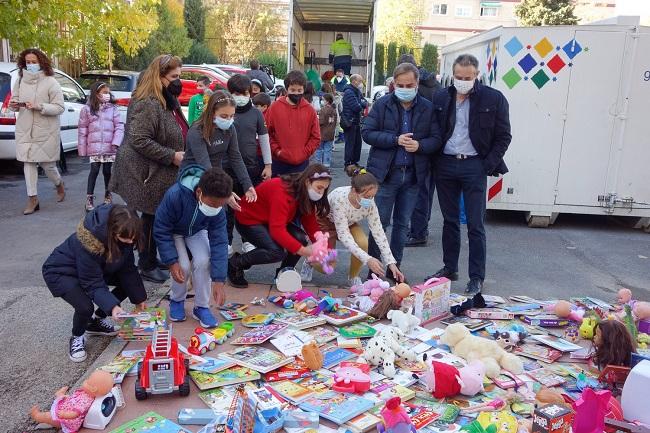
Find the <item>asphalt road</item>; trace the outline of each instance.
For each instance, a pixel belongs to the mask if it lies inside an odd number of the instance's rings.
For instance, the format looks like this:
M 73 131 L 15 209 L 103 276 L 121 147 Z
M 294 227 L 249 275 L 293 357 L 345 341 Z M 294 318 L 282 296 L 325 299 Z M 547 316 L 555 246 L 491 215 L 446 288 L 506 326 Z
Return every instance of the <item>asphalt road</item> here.
M 65 202 L 56 204 L 54 189 L 45 177 L 39 180 L 40 211 L 30 216 L 21 215 L 26 199 L 21 167 L 13 163 L 0 163 L 0 237 L 3 247 L 0 253 L 0 342 L 4 355 L 0 361 L 0 432 L 30 431 L 34 427 L 26 415 L 32 404 L 39 404 L 43 410 L 49 408 L 54 392 L 62 386 L 74 384 L 108 344 L 108 338 L 90 338 L 88 344 L 89 360 L 79 364 L 71 363 L 67 356 L 68 339 L 70 335 L 72 310 L 66 303 L 51 296 L 42 279 L 41 266 L 48 254 L 72 232 L 83 214 L 88 164 L 75 156 L 69 156 L 69 174 L 65 176 L 67 195 Z M 631 287 L 637 299 L 650 300 L 650 237 L 642 231 L 633 229 L 634 220 L 589 216 L 561 215 L 551 229 L 529 229 L 520 213 L 490 212 L 488 216 L 488 259 L 485 292 L 503 295 L 521 294 L 544 298 L 565 298 L 576 295 L 595 296 L 611 300 L 619 287 Z M 411 282 L 419 282 L 442 265 L 440 241 L 442 221 L 436 204 L 430 226 L 431 236 L 427 247 L 406 249 L 403 270 Z M 313 283 L 325 286 L 345 284 L 349 254 L 340 250 L 340 266 L 332 276 L 315 275 Z M 275 266 L 269 265 L 251 271 L 246 275 L 250 281 L 271 282 Z M 344 185 L 348 180 L 342 173 L 342 145 L 334 154 L 335 186 Z M 464 241 L 461 254 L 461 280 L 453 285 L 454 290 L 462 291 L 467 279 L 467 245 Z M 97 181 L 97 195 L 102 196 L 102 178 Z M 152 292 L 158 287 L 149 285 Z

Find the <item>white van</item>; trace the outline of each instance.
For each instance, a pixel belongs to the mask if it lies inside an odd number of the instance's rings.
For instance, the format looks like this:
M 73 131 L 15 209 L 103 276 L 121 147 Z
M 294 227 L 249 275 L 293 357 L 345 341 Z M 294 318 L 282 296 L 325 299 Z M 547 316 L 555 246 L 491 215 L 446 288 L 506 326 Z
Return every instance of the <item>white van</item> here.
M 16 63 L 0 62 L 0 159 L 9 160 L 16 159 L 15 131 L 16 113 L 9 109 L 9 102 L 12 96 L 12 88 L 19 77 Z M 66 110 L 60 115 L 61 127 L 61 141 L 65 152 L 76 150 L 78 137 L 78 124 L 81 110 L 86 102 L 86 96 L 83 90 L 76 81 L 61 71 L 54 69 L 54 76 L 62 88 Z

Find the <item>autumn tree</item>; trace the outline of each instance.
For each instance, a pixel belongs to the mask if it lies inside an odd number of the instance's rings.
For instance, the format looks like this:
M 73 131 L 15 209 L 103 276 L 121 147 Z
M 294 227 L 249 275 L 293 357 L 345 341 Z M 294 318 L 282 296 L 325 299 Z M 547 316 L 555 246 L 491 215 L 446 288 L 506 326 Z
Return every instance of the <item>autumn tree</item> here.
M 574 25 L 578 24 L 578 19 L 574 13 L 575 6 L 571 0 L 523 0 L 515 9 L 515 13 L 519 19 L 521 24 L 525 26 L 558 25 Z
M 415 27 L 420 23 L 422 18 L 423 0 L 382 0 L 378 2 L 377 25 L 377 42 L 388 44 L 394 41 L 398 42 L 411 48 L 418 47 L 420 36 Z

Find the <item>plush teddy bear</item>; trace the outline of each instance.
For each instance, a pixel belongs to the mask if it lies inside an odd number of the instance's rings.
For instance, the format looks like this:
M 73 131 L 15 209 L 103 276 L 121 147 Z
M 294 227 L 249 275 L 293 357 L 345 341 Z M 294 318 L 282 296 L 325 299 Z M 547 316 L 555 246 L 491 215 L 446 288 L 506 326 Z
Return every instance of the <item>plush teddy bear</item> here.
M 514 355 L 507 352 L 499 346 L 496 341 L 474 336 L 470 332 L 465 326 L 459 323 L 455 323 L 448 326 L 443 334 L 440 338 L 440 343 L 444 344 L 450 347 L 453 354 L 461 357 L 471 363 L 472 361 L 479 360 L 484 363 L 487 377 L 495 379 L 500 373 L 502 367 L 514 374 L 519 374 L 523 373 L 523 363 L 521 359 Z
M 410 307 L 406 313 L 400 310 L 390 310 L 387 314 L 387 319 L 391 320 L 393 326 L 398 327 L 405 335 L 412 331 L 419 326 L 421 322 L 419 318 L 410 313 L 413 311 Z
M 376 335 L 369 340 L 360 361 L 373 365 L 382 366 L 384 375 L 390 378 L 394 377 L 396 372 L 394 364 L 396 358 L 411 361 L 417 361 L 417 354 L 411 350 L 402 347 L 406 341 L 406 337 L 400 329 L 390 326 L 386 326 L 379 331 Z

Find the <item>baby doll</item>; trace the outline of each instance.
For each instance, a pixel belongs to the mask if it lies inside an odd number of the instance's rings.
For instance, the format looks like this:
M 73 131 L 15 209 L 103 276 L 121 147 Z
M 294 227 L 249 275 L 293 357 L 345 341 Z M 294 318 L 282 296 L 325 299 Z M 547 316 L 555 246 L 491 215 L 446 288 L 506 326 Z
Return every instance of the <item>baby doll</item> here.
M 635 352 L 635 345 L 629 332 L 625 325 L 617 320 L 611 319 L 602 321 L 597 325 L 593 343 L 595 349 L 593 359 L 593 364 L 601 370 L 610 365 L 629 367 L 631 360 L 631 353 Z
M 393 310 L 398 310 L 402 304 L 402 301 L 410 295 L 411 291 L 410 286 L 404 283 L 400 283 L 390 290 L 386 290 L 379 298 L 372 309 L 367 314 L 379 320 L 386 318 L 388 311 Z
M 96 370 L 83 382 L 82 386 L 70 395 L 65 395 L 69 387 L 64 387 L 58 390 L 55 394 L 56 398 L 51 407 L 50 412 L 40 412 L 37 406 L 32 407 L 30 414 L 34 421 L 51 425 L 57 428 L 61 428 L 64 433 L 74 433 L 79 431 L 83 424 L 85 417 L 95 398 L 106 395 L 113 388 L 113 378 L 111 374 L 100 370 Z

